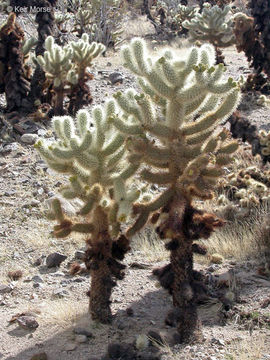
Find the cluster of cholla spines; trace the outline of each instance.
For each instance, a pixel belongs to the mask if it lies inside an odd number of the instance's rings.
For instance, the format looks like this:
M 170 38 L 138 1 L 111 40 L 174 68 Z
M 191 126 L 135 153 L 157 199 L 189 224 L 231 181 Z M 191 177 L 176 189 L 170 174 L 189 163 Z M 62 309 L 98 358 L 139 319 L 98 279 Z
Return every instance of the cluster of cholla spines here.
M 133 166 L 141 165 L 140 176 L 141 180 L 149 184 L 157 184 L 163 189 L 161 194 L 153 200 L 146 203 L 137 202 L 132 209 L 138 218 L 126 233 L 129 238 L 144 226 L 151 215 L 152 223 L 158 223 L 157 230 L 161 238 L 167 238 L 171 240 L 166 246 L 171 252 L 171 263 L 157 273 L 163 286 L 172 293 L 174 306 L 179 310 L 181 315 L 178 319 L 178 329 L 181 341 L 189 340 L 195 333 L 199 335 L 199 322 L 196 310 L 196 291 L 193 267 L 192 242 L 200 238 L 208 238 L 215 228 L 223 225 L 222 221 L 215 216 L 196 209 L 191 203 L 193 198 L 207 199 L 212 197 L 212 190 L 223 172 L 223 166 L 229 164 L 238 146 L 237 142 L 229 140 L 227 131 L 215 128 L 234 111 L 240 101 L 240 92 L 238 84 L 231 78 L 224 80 L 224 68 L 222 64 L 215 66 L 215 52 L 212 45 L 204 45 L 200 48 L 193 47 L 188 52 L 187 59 L 180 59 L 171 51 L 165 51 L 162 57 L 154 59 L 148 55 L 145 43 L 140 39 L 134 39 L 129 46 L 124 47 L 122 51 L 125 66 L 137 76 L 142 93 L 138 93 L 130 89 L 124 93 L 118 92 L 114 97 L 122 111 L 110 117 L 111 123 L 127 137 L 126 145 L 130 152 L 128 159 Z
M 75 120 L 70 116 L 54 117 L 53 126 L 58 139 L 52 144 L 40 139 L 35 146 L 51 168 L 59 172 L 71 175 L 70 184 L 62 189 L 62 195 L 67 199 L 79 198 L 83 205 L 78 212 L 79 222 L 68 219 L 63 212 L 58 198 L 53 201 L 49 217 L 59 222 L 54 228 L 55 236 L 60 237 L 68 236 L 72 232 L 84 233 L 89 235 L 85 257 L 86 266 L 91 272 L 90 312 L 93 319 L 103 322 L 109 322 L 111 317 L 110 305 L 110 295 L 116 279 L 122 279 L 124 275 L 123 270 L 125 266 L 118 261 L 123 259 L 125 254 L 129 249 L 129 241 L 121 232 L 121 222 L 125 221 L 132 208 L 133 204 L 140 196 L 138 189 L 125 186 L 126 181 L 137 171 L 138 164 L 126 164 L 125 137 L 108 122 L 108 118 L 116 115 L 116 106 L 114 100 L 109 100 L 104 108 L 95 107 L 92 112 L 92 118 L 85 109 L 78 112 Z
M 235 42 L 235 39 L 233 31 L 233 18 L 229 14 L 231 10 L 230 6 L 226 5 L 223 9 L 216 5 L 211 7 L 207 2 L 204 6 L 202 13 L 198 13 L 191 20 L 187 20 L 183 22 L 183 27 L 189 30 L 189 36 L 192 41 L 197 41 L 209 42 L 215 46 L 217 52 L 218 58 L 217 57 L 218 62 L 224 62 L 222 54 L 219 48 L 227 47 L 231 45 Z
M 64 99 L 66 95 L 70 98 L 68 112 L 73 115 L 84 105 L 89 104 L 92 100 L 89 87 L 86 82 L 93 77 L 86 70 L 92 65 L 93 59 L 97 58 L 105 49 L 104 45 L 93 42 L 89 43 L 89 37 L 87 34 L 83 34 L 81 39 L 77 41 L 73 41 L 62 47 L 56 44 L 54 39 L 51 35 L 46 38 L 45 45 L 46 50 L 43 56 L 41 55 L 37 56 L 37 61 L 44 71 L 48 82 L 47 87 L 50 92 L 52 87 L 54 98 L 53 104 L 55 115 L 64 115 Z

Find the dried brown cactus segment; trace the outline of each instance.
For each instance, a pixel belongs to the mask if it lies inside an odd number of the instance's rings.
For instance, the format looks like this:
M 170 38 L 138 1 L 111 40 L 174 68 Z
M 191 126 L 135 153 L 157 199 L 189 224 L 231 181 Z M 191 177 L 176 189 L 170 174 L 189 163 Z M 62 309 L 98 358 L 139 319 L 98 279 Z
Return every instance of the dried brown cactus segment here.
M 22 48 L 24 37 L 24 33 L 23 31 L 16 22 L 16 15 L 11 12 L 7 20 L 0 29 L 0 91 L 6 93 L 7 110 L 8 112 L 17 111 L 22 107 L 24 99 L 26 98 L 30 89 L 30 85 L 25 73 L 24 62 L 24 58 Z

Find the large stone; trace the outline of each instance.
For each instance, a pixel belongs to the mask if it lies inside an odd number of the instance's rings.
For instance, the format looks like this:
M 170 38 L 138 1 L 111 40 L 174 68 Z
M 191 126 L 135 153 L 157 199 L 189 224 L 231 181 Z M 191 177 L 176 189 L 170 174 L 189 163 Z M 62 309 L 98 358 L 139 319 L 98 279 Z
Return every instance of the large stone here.
M 35 134 L 26 133 L 21 136 L 21 141 L 26 144 L 33 145 L 37 141 L 38 137 L 38 136 L 39 135 Z
M 67 259 L 67 256 L 59 253 L 57 252 L 56 252 L 47 256 L 46 260 L 46 264 L 48 268 L 56 267 L 60 266 L 61 263 Z

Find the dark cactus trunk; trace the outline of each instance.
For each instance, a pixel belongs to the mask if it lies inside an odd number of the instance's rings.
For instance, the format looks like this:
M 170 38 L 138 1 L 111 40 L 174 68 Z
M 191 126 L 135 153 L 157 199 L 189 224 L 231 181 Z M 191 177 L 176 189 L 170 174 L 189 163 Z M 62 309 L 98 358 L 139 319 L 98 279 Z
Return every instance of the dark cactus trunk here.
M 194 293 L 192 288 L 193 276 L 193 261 L 192 240 L 188 239 L 180 238 L 175 241 L 176 249 L 171 251 L 170 257 L 172 269 L 174 276 L 174 280 L 172 284 L 172 288 L 173 304 L 179 311 L 178 325 L 177 325 L 180 338 L 180 342 L 187 342 L 192 339 L 199 340 L 201 333 L 200 326 L 200 322 L 198 318 Z
M 192 241 L 202 238 L 208 238 L 216 227 L 222 226 L 223 222 L 212 214 L 208 214 L 196 209 L 191 205 L 190 200 L 180 193 L 162 211 L 167 218 L 159 224 L 157 231 L 161 238 L 170 238 L 171 240 L 165 247 L 171 251 L 170 259 L 170 263 L 163 268 L 154 270 L 154 274 L 157 275 L 162 286 L 167 289 L 173 298 L 173 304 L 175 308 L 172 321 L 166 320 L 169 325 L 176 324 L 179 334 L 179 342 L 188 342 L 193 340 L 197 341 L 201 339 L 201 334 L 200 322 L 197 312 L 197 302 L 204 295 L 205 289 L 204 285 L 198 281 L 198 275 L 193 269 L 193 252 L 198 252 L 198 247 Z
M 93 320 L 96 320 L 102 323 L 108 323 L 111 321 L 112 315 L 110 307 L 110 300 L 112 289 L 115 284 L 112 278 L 112 275 L 109 267 L 107 263 L 109 258 L 99 259 L 92 263 L 90 270 L 91 280 L 91 287 L 89 297 L 89 311 Z
M 30 84 L 26 77 L 22 49 L 22 42 L 24 38 L 24 32 L 18 25 L 16 21 L 16 15 L 11 12 L 5 24 L 1 27 L 0 36 L 0 91 L 5 92 L 7 105 L 7 112 L 19 111 L 30 89 Z
M 130 250 L 129 241 L 125 236 L 121 235 L 118 239 L 114 240 L 110 237 L 108 230 L 108 220 L 107 215 L 99 205 L 94 211 L 92 220 L 96 228 L 91 238 L 87 240 L 87 249 L 85 255 L 85 263 L 87 268 L 90 272 L 91 278 L 91 285 L 89 295 L 89 311 L 93 320 L 103 323 L 110 323 L 112 316 L 110 305 L 110 299 L 113 287 L 116 285 L 116 279 L 120 280 L 124 278 L 124 273 L 125 265 L 121 264 L 118 260 L 123 260 L 125 253 Z

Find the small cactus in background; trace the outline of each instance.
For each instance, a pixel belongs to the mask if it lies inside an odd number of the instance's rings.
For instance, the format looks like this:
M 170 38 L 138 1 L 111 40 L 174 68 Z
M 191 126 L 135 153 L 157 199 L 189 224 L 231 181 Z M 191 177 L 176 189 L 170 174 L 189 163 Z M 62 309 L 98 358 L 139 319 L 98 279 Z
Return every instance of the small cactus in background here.
M 192 206 L 193 198 L 208 199 L 212 197 L 212 190 L 223 172 L 223 166 L 229 164 L 238 145 L 235 141 L 229 141 L 227 130 L 213 131 L 219 122 L 227 118 L 234 111 L 240 100 L 239 85 L 231 78 L 224 80 L 224 68 L 222 64 L 215 66 L 215 53 L 212 45 L 204 45 L 200 48 L 192 48 L 188 53 L 187 59 L 178 59 L 172 51 L 166 51 L 159 59 L 153 59 L 149 56 L 144 42 L 140 39 L 134 39 L 129 46 L 124 47 L 122 51 L 125 66 L 137 76 L 143 93 L 139 94 L 132 90 L 116 94 L 115 98 L 122 111 L 110 117 L 111 123 L 127 137 L 126 145 L 130 152 L 128 159 L 133 166 L 141 165 L 140 178 L 144 183 L 162 185 L 163 191 L 158 197 L 145 203 L 137 202 L 133 207 L 133 211 L 137 216 L 137 221 L 128 229 L 127 236 L 132 236 L 144 226 L 150 217 L 152 222 L 158 224 L 157 230 L 161 238 L 171 239 L 166 246 L 171 252 L 171 263 L 159 272 L 160 278 L 168 275 L 170 280 L 166 287 L 172 293 L 174 306 L 182 310 L 178 326 L 181 341 L 189 340 L 200 328 L 196 310 L 196 293 L 193 287 L 193 275 L 192 242 L 199 238 L 208 238 L 216 227 L 223 226 L 223 221 Z
M 62 47 L 56 44 L 53 37 L 47 37 L 45 44 L 46 52 L 45 50 L 44 56 L 39 55 L 36 59 L 45 72 L 46 77 L 49 83 L 48 86 L 48 90 L 52 87 L 54 94 L 54 98 L 53 105 L 56 115 L 64 115 L 64 98 L 66 94 L 70 97 L 69 108 L 69 113 L 74 114 L 78 111 L 80 107 L 91 102 L 92 98 L 91 97 L 89 88 L 86 84 L 87 80 L 91 78 L 87 72 L 87 68 L 92 65 L 92 60 L 97 57 L 105 49 L 103 45 L 95 43 L 89 43 L 89 39 L 87 34 L 83 34 L 82 38 L 79 41 L 75 42 L 74 41 L 67 45 Z
M 172 2 L 168 1 L 157 1 L 156 4 L 152 6 L 152 10 L 150 14 L 152 20 L 151 20 L 156 29 L 157 33 L 161 32 L 165 33 L 167 32 L 169 37 L 187 33 L 187 29 L 182 26 L 182 23 L 186 20 L 190 20 L 195 16 L 198 11 L 198 7 L 183 5 L 181 1 Z
M 93 41 L 102 43 L 107 47 L 116 47 L 121 41 L 121 33 L 122 35 L 121 22 L 123 13 L 121 9 L 121 0 L 94 0 L 90 2 L 87 0 L 72 0 L 71 3 L 74 9 L 74 21 L 75 23 L 73 31 L 75 33 L 80 37 L 81 37 L 83 33 L 87 33 L 90 37 L 90 41 Z
M 87 249 L 85 255 L 85 264 L 91 275 L 91 285 L 89 309 L 93 319 L 103 322 L 109 322 L 111 318 L 110 303 L 110 297 L 112 289 L 116 284 L 115 279 L 122 279 L 124 275 L 123 271 L 125 267 L 118 261 L 123 259 L 125 254 L 129 249 L 129 241 L 121 232 L 121 223 L 126 221 L 132 209 L 133 203 L 140 197 L 140 191 L 125 184 L 128 179 L 138 170 L 138 164 L 126 164 L 126 153 L 124 145 L 125 137 L 108 122 L 109 117 L 116 116 L 117 109 L 114 101 L 110 99 L 103 108 L 99 107 L 93 108 L 92 117 L 84 109 L 78 112 L 75 120 L 68 116 L 53 118 L 54 131 L 59 139 L 53 143 L 48 143 L 40 139 L 35 146 L 41 155 L 47 162 L 49 167 L 58 172 L 70 175 L 70 185 L 63 187 L 61 193 L 64 198 L 69 199 L 78 198 L 81 202 L 81 208 L 78 213 L 78 222 L 68 219 L 63 212 L 59 199 L 53 199 L 51 209 L 47 215 L 59 223 L 54 227 L 54 235 L 60 238 L 65 237 L 74 232 L 87 234 Z
M 205 5 L 203 10 L 201 14 L 199 12 L 192 20 L 187 20 L 183 22 L 183 26 L 189 30 L 190 41 L 196 41 L 209 42 L 214 45 L 219 56 L 217 60 L 218 63 L 223 62 L 223 58 L 221 53 L 219 49 L 221 47 L 226 47 L 232 45 L 235 41 L 233 30 L 233 21 L 231 16 L 229 16 L 230 10 L 230 6 L 225 6 L 223 9 L 216 5 L 212 7 L 209 5 Z

